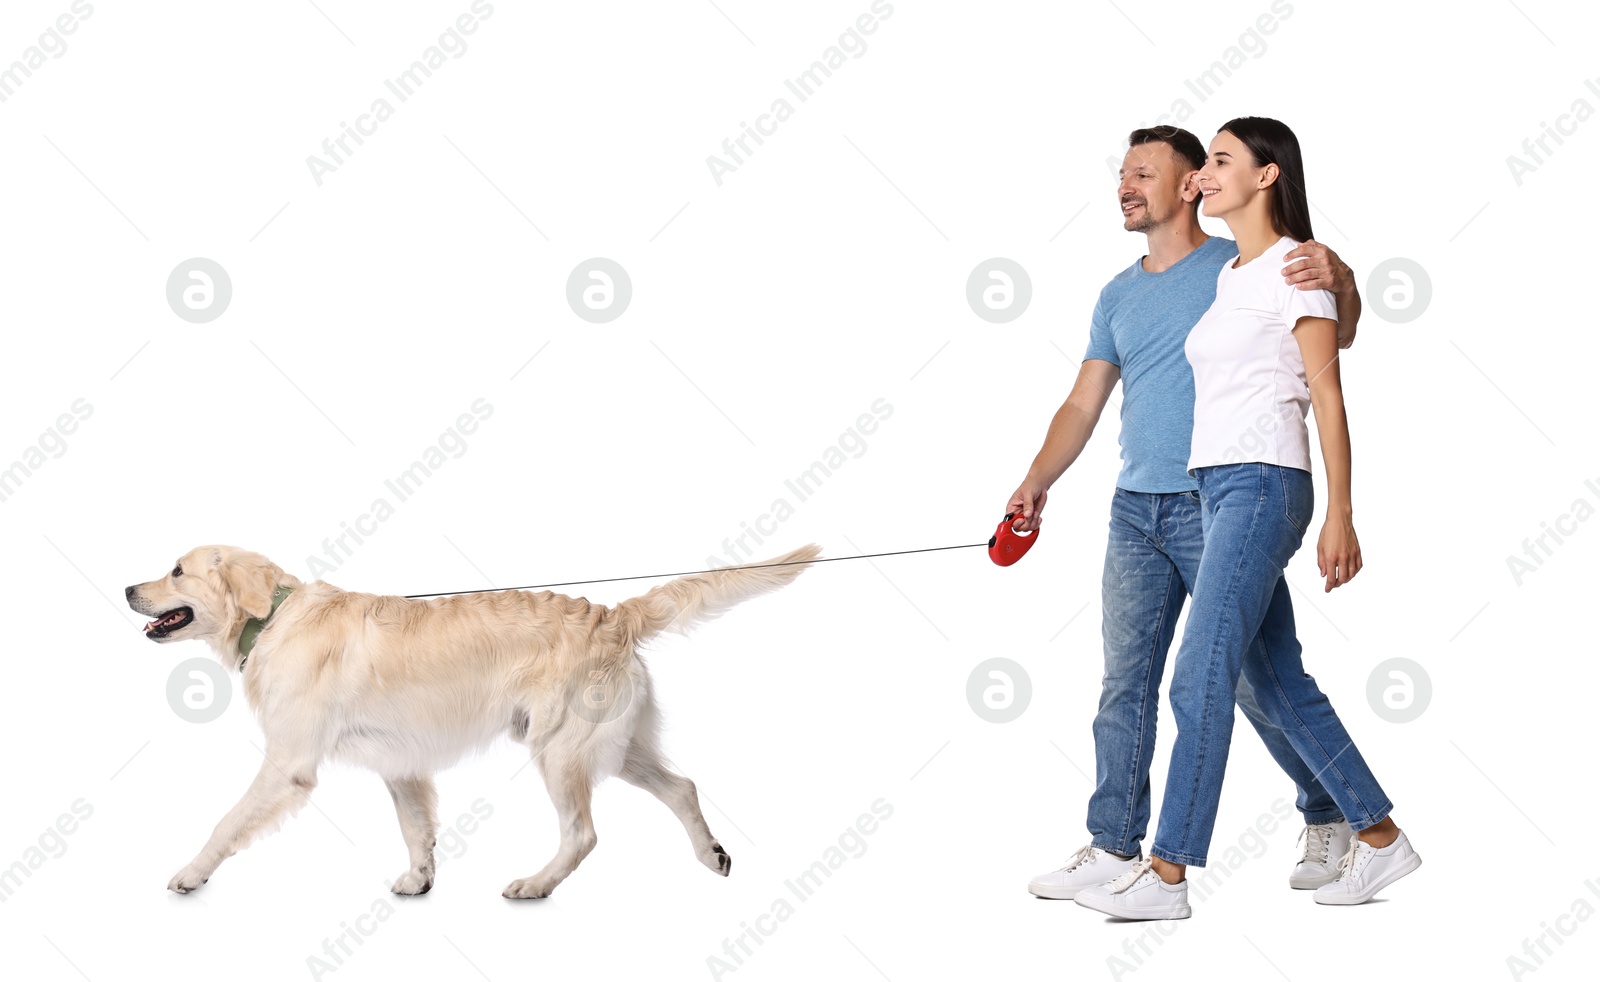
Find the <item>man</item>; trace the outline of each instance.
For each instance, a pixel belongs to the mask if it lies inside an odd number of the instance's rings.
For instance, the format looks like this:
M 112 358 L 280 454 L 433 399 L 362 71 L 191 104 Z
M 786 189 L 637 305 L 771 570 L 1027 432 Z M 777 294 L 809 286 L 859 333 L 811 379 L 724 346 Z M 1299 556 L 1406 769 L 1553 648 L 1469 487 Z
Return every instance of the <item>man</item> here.
M 1007 506 L 1017 532 L 1038 529 L 1049 488 L 1078 457 L 1092 433 L 1115 383 L 1122 381 L 1121 469 L 1111 508 L 1110 534 L 1103 575 L 1102 625 L 1105 671 L 1094 730 L 1097 774 L 1087 813 L 1091 842 L 1078 850 L 1063 868 L 1033 878 L 1028 889 L 1037 896 L 1061 900 L 1122 874 L 1138 860 L 1151 809 L 1149 774 L 1154 747 L 1159 690 L 1178 615 L 1193 586 L 1204 546 L 1197 486 L 1186 470 L 1193 418 L 1194 382 L 1183 348 L 1188 333 L 1214 300 L 1219 270 L 1239 253 L 1231 239 L 1209 236 L 1199 228 L 1197 175 L 1207 156 L 1197 136 L 1175 126 L 1134 130 L 1119 176 L 1118 196 L 1126 230 L 1146 234 L 1148 254 L 1112 279 L 1101 292 L 1092 317 L 1089 346 L 1073 389 L 1051 422 L 1043 447 Z M 1304 849 L 1289 878 L 1294 889 L 1314 889 L 1337 878 L 1337 864 L 1353 833 L 1333 801 L 1281 732 L 1267 722 L 1243 680 L 1235 698 L 1271 754 L 1298 788 L 1297 806 L 1305 820 Z M 1361 307 L 1352 272 L 1332 251 L 1309 241 L 1287 254 L 1282 275 L 1301 290 L 1328 289 L 1336 295 L 1340 348 L 1351 345 Z

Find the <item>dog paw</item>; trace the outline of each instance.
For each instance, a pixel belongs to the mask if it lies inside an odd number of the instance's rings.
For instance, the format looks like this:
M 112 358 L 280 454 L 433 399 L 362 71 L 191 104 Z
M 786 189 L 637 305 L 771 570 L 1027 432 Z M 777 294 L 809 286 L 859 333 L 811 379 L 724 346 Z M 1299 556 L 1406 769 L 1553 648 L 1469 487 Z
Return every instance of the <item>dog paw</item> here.
M 701 862 L 714 872 L 724 877 L 728 876 L 731 870 L 731 857 L 718 842 L 713 841 L 709 851 L 699 855 Z
M 431 889 L 433 882 L 431 872 L 413 869 L 400 876 L 393 884 L 391 888 L 392 892 L 399 895 L 414 896 L 428 893 Z
M 191 865 L 186 867 L 178 873 L 170 880 L 167 889 L 182 894 L 192 892 L 208 881 L 208 875 L 203 874 L 202 871 Z
M 501 896 L 511 899 L 534 899 L 548 897 L 555 886 L 536 877 L 527 877 L 516 880 L 509 884 L 503 892 Z

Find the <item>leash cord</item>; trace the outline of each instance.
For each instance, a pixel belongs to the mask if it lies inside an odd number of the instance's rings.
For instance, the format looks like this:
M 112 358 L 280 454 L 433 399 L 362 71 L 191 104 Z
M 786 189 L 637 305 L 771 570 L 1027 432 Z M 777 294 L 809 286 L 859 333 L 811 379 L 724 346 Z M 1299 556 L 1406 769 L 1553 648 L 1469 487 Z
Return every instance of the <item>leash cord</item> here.
M 424 599 L 433 597 L 539 589 L 551 587 L 579 585 L 650 578 L 673 577 L 705 573 L 734 571 L 792 565 L 807 565 L 824 562 L 875 558 L 880 557 L 989 546 L 989 542 L 967 544 L 840 557 L 831 557 L 780 563 L 722 567 L 676 573 L 653 574 L 540 584 L 509 588 L 488 588 L 475 590 L 449 591 L 418 595 L 407 595 L 404 599 Z

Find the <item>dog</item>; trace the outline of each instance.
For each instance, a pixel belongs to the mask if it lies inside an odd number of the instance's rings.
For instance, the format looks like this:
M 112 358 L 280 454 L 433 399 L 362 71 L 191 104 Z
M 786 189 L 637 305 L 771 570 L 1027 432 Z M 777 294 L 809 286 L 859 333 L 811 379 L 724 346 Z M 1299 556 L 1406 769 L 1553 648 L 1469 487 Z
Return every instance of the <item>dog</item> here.
M 547 591 L 500 591 L 417 600 L 347 591 L 320 580 L 305 584 L 259 554 L 228 546 L 203 546 L 183 555 L 165 577 L 125 588 L 130 608 L 149 618 L 144 634 L 157 643 L 203 639 L 227 668 L 240 673 L 246 697 L 265 733 L 265 758 L 247 793 L 218 824 L 205 846 L 167 885 L 180 895 L 200 888 L 225 859 L 277 827 L 309 800 L 322 761 L 336 760 L 370 768 L 382 776 L 392 797 L 409 855 L 409 867 L 391 886 L 398 895 L 426 894 L 433 886 L 437 804 L 433 774 L 506 734 L 527 748 L 541 772 L 560 821 L 560 846 L 546 867 L 505 887 L 505 898 L 546 898 L 596 846 L 590 799 L 594 785 L 612 774 L 657 796 L 684 824 L 698 860 L 720 876 L 729 875 L 732 859 L 707 827 L 693 782 L 668 768 L 658 746 L 660 722 L 640 644 L 669 629 L 683 634 L 748 599 L 791 583 L 822 551 L 813 543 L 768 561 L 767 568 L 734 567 L 677 578 L 611 607 Z

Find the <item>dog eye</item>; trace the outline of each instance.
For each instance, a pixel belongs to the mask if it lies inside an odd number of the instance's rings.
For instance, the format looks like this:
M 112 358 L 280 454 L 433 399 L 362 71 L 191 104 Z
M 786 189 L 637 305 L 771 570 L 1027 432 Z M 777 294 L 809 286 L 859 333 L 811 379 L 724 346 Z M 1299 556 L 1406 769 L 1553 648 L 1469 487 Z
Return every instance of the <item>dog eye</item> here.
M 181 576 L 183 571 L 180 564 L 174 568 L 171 575 L 175 578 Z

